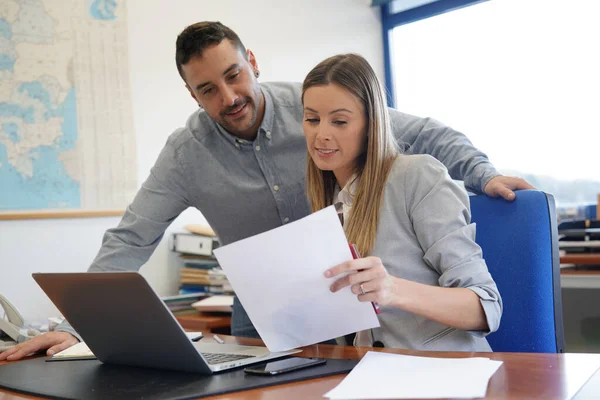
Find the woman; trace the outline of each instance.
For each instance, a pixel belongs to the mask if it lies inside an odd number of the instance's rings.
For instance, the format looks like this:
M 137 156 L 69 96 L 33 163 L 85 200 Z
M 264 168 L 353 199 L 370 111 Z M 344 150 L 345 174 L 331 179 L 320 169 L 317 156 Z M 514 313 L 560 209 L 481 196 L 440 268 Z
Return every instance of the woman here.
M 355 344 L 430 350 L 477 351 L 491 351 L 484 335 L 497 330 L 502 312 L 501 297 L 482 257 L 481 249 L 475 242 L 475 225 L 470 223 L 469 199 L 465 190 L 452 181 L 443 165 L 431 156 L 400 154 L 392 136 L 383 92 L 374 72 L 366 60 L 355 54 L 333 56 L 319 64 L 308 74 L 303 84 L 304 128 L 308 150 L 307 189 L 313 212 L 333 204 L 339 208 L 348 241 L 356 244 L 363 257 L 334 267 L 325 272 L 326 277 L 335 279 L 330 289 L 335 292 L 349 286 L 360 302 L 378 302 L 381 309 L 380 328 L 358 333 Z

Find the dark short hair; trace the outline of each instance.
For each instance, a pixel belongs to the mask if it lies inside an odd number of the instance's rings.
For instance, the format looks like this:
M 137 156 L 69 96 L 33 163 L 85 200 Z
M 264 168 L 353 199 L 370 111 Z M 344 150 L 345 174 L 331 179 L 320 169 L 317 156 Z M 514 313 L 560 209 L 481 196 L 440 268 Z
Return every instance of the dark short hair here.
M 246 50 L 238 35 L 231 29 L 219 22 L 207 21 L 203 21 L 191 25 L 185 28 L 178 36 L 176 42 L 176 63 L 179 74 L 185 80 L 182 68 L 183 65 L 189 62 L 191 58 L 202 56 L 202 52 L 208 47 L 219 44 L 225 39 L 229 40 L 246 56 Z

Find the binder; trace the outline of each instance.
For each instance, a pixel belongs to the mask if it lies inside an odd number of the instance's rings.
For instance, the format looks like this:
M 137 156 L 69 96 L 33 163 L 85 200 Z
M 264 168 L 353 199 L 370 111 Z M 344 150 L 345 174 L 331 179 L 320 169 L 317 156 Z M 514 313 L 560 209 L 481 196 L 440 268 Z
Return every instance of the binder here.
M 217 238 L 208 236 L 189 233 L 173 233 L 172 247 L 171 250 L 177 252 L 188 254 L 192 254 L 213 257 L 213 250 L 218 248 L 219 244 Z

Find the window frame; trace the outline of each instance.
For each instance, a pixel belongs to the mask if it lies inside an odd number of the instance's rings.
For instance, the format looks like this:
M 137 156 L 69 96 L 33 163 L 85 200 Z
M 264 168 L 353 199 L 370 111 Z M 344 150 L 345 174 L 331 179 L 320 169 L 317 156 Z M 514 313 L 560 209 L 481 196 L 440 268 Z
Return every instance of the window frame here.
M 445 13 L 484 2 L 490 0 L 439 0 L 437 1 L 399 12 L 395 13 L 390 12 L 390 2 L 381 5 L 381 15 L 383 42 L 384 59 L 385 87 L 387 95 L 388 106 L 394 108 L 395 106 L 395 84 L 394 76 L 392 32 L 394 28 L 403 25 L 439 15 Z

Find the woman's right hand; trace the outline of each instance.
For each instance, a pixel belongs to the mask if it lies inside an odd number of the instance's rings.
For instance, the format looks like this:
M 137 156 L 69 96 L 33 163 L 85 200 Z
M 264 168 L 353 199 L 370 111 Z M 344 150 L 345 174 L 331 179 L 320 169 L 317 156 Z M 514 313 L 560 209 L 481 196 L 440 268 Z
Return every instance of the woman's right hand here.
M 399 279 L 389 274 L 379 257 L 368 256 L 368 257 L 351 260 L 338 265 L 325 271 L 324 275 L 329 278 L 338 276 L 346 273 L 346 275 L 336 280 L 330 287 L 331 292 L 336 292 L 350 285 L 352 293 L 356 294 L 360 302 L 374 302 L 382 306 L 394 305 L 398 300 L 398 287 Z
M 8 360 L 9 361 L 14 361 L 19 360 L 26 356 L 31 355 L 37 352 L 47 349 L 46 355 L 51 356 L 78 343 L 79 341 L 76 337 L 67 332 L 55 331 L 39 335 L 27 341 L 18 344 L 14 347 L 1 353 L 0 354 L 0 361 Z

